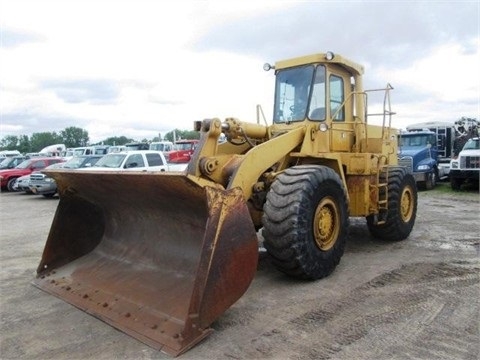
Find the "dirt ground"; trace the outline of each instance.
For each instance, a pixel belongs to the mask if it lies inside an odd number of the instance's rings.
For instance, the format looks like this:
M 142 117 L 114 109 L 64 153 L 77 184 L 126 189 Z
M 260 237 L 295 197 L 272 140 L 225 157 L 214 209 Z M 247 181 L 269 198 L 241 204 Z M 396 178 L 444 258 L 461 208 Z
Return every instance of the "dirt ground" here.
M 332 275 L 320 281 L 308 282 L 289 279 L 274 269 L 265 253 L 261 253 L 257 274 L 247 293 L 212 325 L 214 333 L 179 358 L 188 359 L 480 359 L 480 271 L 480 201 L 478 190 L 455 193 L 447 191 L 448 185 L 443 183 L 434 190 L 419 192 L 419 204 L 416 224 L 410 237 L 403 242 L 391 243 L 375 240 L 369 235 L 364 219 L 352 219 L 346 251 L 340 264 Z M 31 285 L 47 237 L 58 200 L 31 195 L 3 192 L 0 196 L 1 217 L 0 284 L 1 336 L 0 359 L 167 359 L 171 357 L 151 348 L 63 301 Z

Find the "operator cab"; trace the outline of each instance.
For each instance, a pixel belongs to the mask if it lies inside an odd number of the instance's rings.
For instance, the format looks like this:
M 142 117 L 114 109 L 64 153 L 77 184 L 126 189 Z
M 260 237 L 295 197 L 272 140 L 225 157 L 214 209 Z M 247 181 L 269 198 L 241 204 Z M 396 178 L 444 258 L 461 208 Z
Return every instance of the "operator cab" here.
M 276 76 L 274 114 L 274 124 L 287 124 L 309 120 L 319 122 L 329 121 L 342 122 L 353 117 L 353 102 L 349 95 L 359 75 L 363 72 L 363 68 L 355 64 L 345 64 L 346 60 L 331 53 L 314 55 L 306 65 L 304 57 L 302 63 L 295 63 L 296 58 L 288 62 L 282 62 L 275 64 Z M 264 70 L 274 68 L 266 65 Z

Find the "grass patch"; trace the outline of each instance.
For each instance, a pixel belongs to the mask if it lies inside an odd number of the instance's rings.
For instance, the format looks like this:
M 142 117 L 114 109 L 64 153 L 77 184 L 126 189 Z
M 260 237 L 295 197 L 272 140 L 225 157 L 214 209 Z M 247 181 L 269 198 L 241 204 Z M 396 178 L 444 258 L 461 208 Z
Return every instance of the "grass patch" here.
M 432 190 L 426 191 L 421 191 L 425 193 L 428 192 L 448 194 L 456 195 L 461 196 L 470 196 L 473 194 L 479 194 L 479 184 L 472 182 L 466 182 L 462 185 L 460 190 L 456 191 L 452 190 L 451 186 L 449 181 L 442 181 L 437 183 L 436 187 Z

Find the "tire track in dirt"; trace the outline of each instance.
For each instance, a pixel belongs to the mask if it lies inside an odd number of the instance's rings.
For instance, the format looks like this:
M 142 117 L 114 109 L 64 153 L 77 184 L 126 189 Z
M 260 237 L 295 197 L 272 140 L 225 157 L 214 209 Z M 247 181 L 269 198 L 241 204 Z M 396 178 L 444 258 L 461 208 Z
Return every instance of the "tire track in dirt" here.
M 479 281 L 479 267 L 474 264 L 451 262 L 409 264 L 379 276 L 349 292 L 344 296 L 325 303 L 314 300 L 302 304 L 302 308 L 311 307 L 309 311 L 293 315 L 290 320 L 284 323 L 270 321 L 270 326 L 279 325 L 266 330 L 249 344 L 240 344 L 224 351 L 232 356 L 241 348 L 243 356 L 250 358 L 278 358 L 279 353 L 284 359 L 341 359 L 362 358 L 361 353 L 368 354 L 365 358 L 457 358 L 468 359 L 478 353 L 479 346 L 475 345 L 479 335 L 475 315 L 467 305 L 474 298 Z M 456 321 L 451 321 L 454 314 Z M 359 350 L 366 347 L 368 351 Z

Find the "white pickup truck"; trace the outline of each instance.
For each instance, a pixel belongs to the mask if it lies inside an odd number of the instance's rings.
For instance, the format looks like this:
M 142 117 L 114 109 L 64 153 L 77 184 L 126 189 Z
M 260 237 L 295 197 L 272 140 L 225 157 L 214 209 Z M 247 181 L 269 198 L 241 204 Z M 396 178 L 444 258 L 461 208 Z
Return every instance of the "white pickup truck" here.
M 85 171 L 142 171 L 146 172 L 159 171 L 167 171 L 169 170 L 167 162 L 162 152 L 158 151 L 142 150 L 130 151 L 115 153 L 110 153 L 103 156 L 94 166 L 88 168 L 78 169 Z
M 451 160 L 450 167 L 450 172 L 449 174 L 451 186 L 453 190 L 458 190 L 465 181 L 470 180 L 476 181 L 478 184 L 480 171 L 480 138 L 476 137 L 468 140 L 456 159 Z

